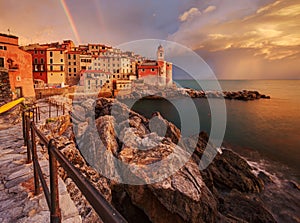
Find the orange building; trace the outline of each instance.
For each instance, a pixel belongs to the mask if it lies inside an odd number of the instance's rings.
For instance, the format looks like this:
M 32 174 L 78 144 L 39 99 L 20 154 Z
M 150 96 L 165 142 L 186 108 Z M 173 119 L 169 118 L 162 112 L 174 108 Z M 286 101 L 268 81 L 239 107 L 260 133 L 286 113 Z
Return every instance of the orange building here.
M 1 75 L 8 73 L 10 88 L 13 98 L 22 97 L 33 98 L 35 97 L 35 93 L 33 85 L 32 62 L 32 58 L 31 54 L 19 49 L 18 41 L 18 37 L 12 35 L 2 34 L 0 32 L 0 63 Z

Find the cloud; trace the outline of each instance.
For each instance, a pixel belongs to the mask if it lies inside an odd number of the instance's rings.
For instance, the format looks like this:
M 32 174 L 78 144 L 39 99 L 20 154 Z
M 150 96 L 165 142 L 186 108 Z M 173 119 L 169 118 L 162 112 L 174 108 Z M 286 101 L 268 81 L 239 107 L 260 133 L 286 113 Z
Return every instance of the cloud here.
M 300 25 L 300 4 L 291 0 L 287 1 L 277 1 L 276 4 L 272 4 L 264 7 L 264 10 L 257 10 L 255 14 L 243 18 L 221 22 L 211 22 L 203 25 L 201 20 L 192 21 L 185 26 L 183 26 L 173 35 L 169 38 L 181 42 L 187 41 L 192 48 L 204 48 L 209 51 L 216 51 L 225 50 L 229 48 L 250 48 L 256 50 L 255 55 L 263 55 L 267 59 L 273 60 L 291 56 L 298 53 L 298 48 L 293 46 L 300 46 L 300 33 L 299 29 Z M 188 37 L 185 33 L 189 33 Z
M 182 22 L 184 22 L 196 15 L 200 15 L 201 13 L 198 8 L 190 8 L 189 10 L 184 12 L 184 13 L 179 16 L 179 20 Z
M 212 12 L 216 10 L 216 6 L 212 5 L 208 6 L 203 12 L 204 13 L 208 13 Z
M 169 36 L 169 39 L 189 46 L 194 49 L 198 49 L 202 56 L 206 56 L 209 60 L 214 61 L 213 65 L 218 71 L 222 73 L 226 70 L 227 74 L 231 72 L 237 74 L 237 70 L 242 73 L 243 68 L 245 73 L 259 67 L 255 72 L 267 73 L 271 70 L 277 78 L 280 72 L 283 76 L 284 67 L 289 76 L 295 77 L 296 73 L 300 74 L 300 68 L 296 60 L 300 61 L 300 3 L 293 0 L 280 0 L 252 9 L 252 13 L 244 14 L 244 16 L 233 16 L 233 11 L 224 12 L 222 7 L 218 5 L 219 10 L 214 13 L 204 13 L 207 9 L 202 12 L 201 19 L 194 19 L 182 24 L 176 33 Z M 240 66 L 232 66 L 238 62 Z M 218 64 L 216 57 L 220 60 Z M 240 7 L 240 11 L 245 10 Z

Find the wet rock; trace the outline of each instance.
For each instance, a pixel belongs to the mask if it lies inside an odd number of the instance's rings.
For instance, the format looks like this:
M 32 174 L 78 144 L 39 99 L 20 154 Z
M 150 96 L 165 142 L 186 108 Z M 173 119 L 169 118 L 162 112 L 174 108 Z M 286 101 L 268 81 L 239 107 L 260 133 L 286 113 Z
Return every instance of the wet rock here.
M 273 181 L 269 175 L 262 171 L 259 171 L 258 176 L 264 183 L 265 184 L 269 183 L 273 183 Z
M 230 193 L 223 197 L 224 201 L 220 208 L 222 209 L 222 214 L 232 219 L 241 219 L 237 222 L 243 221 L 242 222 L 246 221 L 247 222 L 256 222 L 267 223 L 276 222 L 276 221 L 272 215 L 266 209 L 261 201 L 252 197 L 242 193 L 235 190 L 234 190 L 230 192 Z

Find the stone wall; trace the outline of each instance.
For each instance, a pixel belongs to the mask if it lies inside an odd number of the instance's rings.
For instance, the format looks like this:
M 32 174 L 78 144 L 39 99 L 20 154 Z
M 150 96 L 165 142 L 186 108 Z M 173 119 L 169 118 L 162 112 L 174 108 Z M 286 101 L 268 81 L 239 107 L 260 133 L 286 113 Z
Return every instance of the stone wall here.
M 12 95 L 8 72 L 4 71 L 0 71 L 0 106 L 1 106 L 6 103 L 12 100 Z

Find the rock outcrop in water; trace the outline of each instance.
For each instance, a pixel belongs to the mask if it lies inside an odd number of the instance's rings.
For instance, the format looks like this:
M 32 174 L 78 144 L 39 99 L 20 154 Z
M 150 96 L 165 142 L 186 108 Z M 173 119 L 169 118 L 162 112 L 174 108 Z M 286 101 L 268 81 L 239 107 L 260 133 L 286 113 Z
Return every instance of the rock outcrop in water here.
M 259 198 L 259 194 L 264 188 L 264 182 L 252 173 L 252 169 L 245 160 L 230 150 L 223 149 L 222 154 L 218 154 L 207 169 L 200 171 L 198 165 L 208 140 L 207 134 L 200 132 L 199 137 L 181 138 L 180 131 L 171 123 L 166 120 L 157 112 L 152 116 L 157 119 L 153 125 L 149 120 L 137 113 L 128 109 L 127 106 L 113 99 L 101 98 L 94 102 L 91 98 L 73 109 L 72 128 L 75 135 L 69 134 L 67 147 L 62 151 L 70 160 L 123 215 L 130 222 L 276 222 L 272 216 L 263 205 Z M 119 160 L 126 164 L 134 165 L 139 168 L 123 169 L 116 160 Z M 172 174 L 167 176 L 162 175 L 161 180 L 157 182 L 150 181 L 163 172 L 173 172 Z M 196 145 L 195 150 L 188 160 L 183 160 L 189 152 L 190 145 Z M 159 130 L 159 124 L 166 127 L 165 135 L 159 132 L 153 132 L 153 128 Z M 121 184 L 120 180 L 127 182 L 129 178 L 141 185 Z M 89 208 L 82 208 L 82 217 L 92 215 L 86 213 Z M 79 152 L 70 140 L 73 138 L 76 142 Z M 181 161 L 185 161 L 184 165 L 176 170 Z M 172 154 L 172 160 L 164 161 Z M 103 176 L 114 176 L 110 180 Z M 92 112 L 90 108 L 96 108 Z M 144 184 L 139 183 L 144 180 Z
M 216 98 L 234 100 L 238 100 L 247 101 L 261 99 L 269 99 L 272 97 L 262 94 L 257 91 L 248 90 L 234 91 L 223 91 L 219 90 L 209 91 L 197 90 L 189 88 L 165 87 L 161 87 L 150 85 L 145 85 L 142 87 L 137 87 L 133 90 L 131 94 L 125 95 L 120 96 L 120 98 L 127 99 L 139 99 L 143 98 L 152 99 L 158 99 L 165 98 L 169 99 L 174 98 L 182 98 L 186 97 L 195 98 Z

